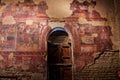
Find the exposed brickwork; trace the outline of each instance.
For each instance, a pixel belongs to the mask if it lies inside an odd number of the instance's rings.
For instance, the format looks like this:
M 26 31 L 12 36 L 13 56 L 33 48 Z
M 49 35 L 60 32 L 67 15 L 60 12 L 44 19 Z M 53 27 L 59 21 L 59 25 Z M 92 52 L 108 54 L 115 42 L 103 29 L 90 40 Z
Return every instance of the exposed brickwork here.
M 80 71 L 82 72 L 77 72 L 75 76 L 75 80 L 119 80 L 117 76 L 117 72 L 120 68 L 120 62 L 119 53 L 117 52 L 106 52 L 99 57 L 101 58 L 96 59 L 95 63 L 93 65 L 87 66 L 82 70 Z

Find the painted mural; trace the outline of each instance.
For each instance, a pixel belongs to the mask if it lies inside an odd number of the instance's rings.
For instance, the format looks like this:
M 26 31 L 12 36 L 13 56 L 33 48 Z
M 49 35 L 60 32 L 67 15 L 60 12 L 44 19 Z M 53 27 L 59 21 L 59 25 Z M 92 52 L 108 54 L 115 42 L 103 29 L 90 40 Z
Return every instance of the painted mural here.
M 14 52 L 5 52 L 1 54 L 0 55 L 0 65 L 1 63 L 0 67 L 2 67 L 0 69 L 4 71 L 4 69 L 8 70 L 6 72 L 10 70 L 14 72 L 15 71 L 20 71 L 18 72 L 25 71 L 33 71 L 38 72 L 41 71 L 37 69 L 40 69 L 38 67 L 43 64 L 45 63 L 43 59 L 42 60 L 42 56 L 41 53 L 37 52 L 34 52 L 37 54 L 31 54 L 33 53 L 29 54 L 31 53 L 27 54 Z
M 34 51 L 39 49 L 39 37 L 40 33 L 39 35 L 39 29 L 40 29 L 38 25 L 39 24 L 34 23 L 31 25 L 27 25 L 24 23 L 19 23 L 18 27 L 17 28 L 17 50 L 34 50 Z
M 7 25 L 5 26 L 1 25 L 0 30 L 0 50 L 14 50 L 15 48 L 15 39 L 16 33 L 15 35 L 16 28 L 15 30 L 15 25 Z
M 0 45 L 0 76 L 8 75 L 9 77 L 9 71 L 12 76 L 19 76 L 20 80 L 23 80 L 21 76 L 25 75 L 29 77 L 30 75 L 31 77 L 31 73 L 36 75 L 37 73 L 43 80 L 46 78 L 45 75 L 46 71 L 45 54 L 44 50 L 41 51 L 41 49 L 45 48 L 45 47 L 41 45 L 45 42 L 44 41 L 42 38 L 42 37 L 44 33 L 44 29 L 45 31 L 47 27 L 46 23 L 48 18 L 45 12 L 48 7 L 47 6 L 45 1 L 42 1 L 38 4 L 36 4 L 31 0 L 28 4 L 27 0 L 23 1 L 25 2 L 19 2 L 7 4 L 0 5 Z M 31 80 L 30 78 L 29 80 Z
M 97 12 L 94 7 L 95 7 L 96 3 L 95 1 L 90 1 L 92 2 L 86 1 L 81 2 L 78 0 L 73 0 L 73 1 L 70 8 L 73 12 L 73 14 L 69 17 L 66 19 L 67 25 L 66 23 L 65 28 L 69 30 L 72 34 L 74 42 L 73 48 L 74 52 L 75 62 L 76 65 L 75 66 L 77 71 L 78 71 L 84 68 L 85 65 L 89 65 L 94 63 L 94 59 L 103 51 L 110 50 L 112 49 L 112 44 L 113 46 L 110 36 L 112 36 L 111 27 L 104 24 L 108 21 L 106 20 L 108 19 L 101 17 L 100 13 Z
M 0 47 L 1 50 L 9 50 L 26 51 L 37 51 L 41 48 L 39 47 L 40 45 L 39 40 L 41 33 L 42 35 L 42 30 L 40 29 L 46 25 L 47 17 L 46 13 L 45 12 L 48 7 L 47 6 L 46 2 L 44 1 L 39 2 L 39 4 L 35 4 L 32 0 L 28 3 L 27 1 L 14 3 L 7 4 L 1 5 L 1 9 L 3 9 L 0 18 L 1 16 L 1 22 L 0 26 L 1 24 L 0 39 L 1 40 L 0 42 L 1 46 Z
M 35 73 L 39 72 L 40 74 L 45 76 L 46 67 L 47 63 L 45 59 L 46 59 L 46 54 L 47 50 L 46 43 L 47 35 L 51 29 L 51 26 L 47 25 L 48 22 L 49 24 L 49 19 L 53 19 L 55 18 L 49 18 L 46 13 L 46 11 L 48 7 L 45 1 L 40 1 L 40 4 L 36 4 L 31 0 L 29 2 L 25 2 L 29 0 L 25 0 L 24 2 L 19 2 L 7 4 L 0 5 L 0 10 L 2 11 L 0 14 L 0 69 L 3 70 L 7 71 L 11 70 L 16 71 L 26 71 Z M 78 0 L 73 0 L 70 7 L 73 13 L 70 17 L 63 18 L 65 24 L 64 28 L 68 30 L 70 33 L 72 37 L 73 48 L 74 62 L 75 70 L 79 71 L 85 67 L 87 65 L 93 64 L 95 59 L 98 54 L 99 56 L 98 52 L 101 52 L 107 50 L 111 50 L 113 45 L 110 37 L 112 36 L 111 28 L 108 24 L 106 27 L 105 23 L 107 22 L 107 19 L 101 16 L 100 13 L 95 10 L 95 5 L 97 5 L 95 1 L 90 1 L 92 2 L 85 1 L 81 2 Z M 59 19 L 54 19 L 56 20 L 54 21 L 59 21 Z

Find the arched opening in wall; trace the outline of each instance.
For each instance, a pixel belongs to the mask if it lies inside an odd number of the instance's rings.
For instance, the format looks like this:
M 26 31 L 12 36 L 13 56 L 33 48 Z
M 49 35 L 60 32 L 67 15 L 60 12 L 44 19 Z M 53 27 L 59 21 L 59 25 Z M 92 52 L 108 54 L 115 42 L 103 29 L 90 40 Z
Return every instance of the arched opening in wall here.
M 47 44 L 47 64 L 48 80 L 72 80 L 72 55 L 71 42 L 70 38 L 68 34 L 65 29 L 60 27 L 55 27 L 57 28 L 52 29 L 48 35 Z

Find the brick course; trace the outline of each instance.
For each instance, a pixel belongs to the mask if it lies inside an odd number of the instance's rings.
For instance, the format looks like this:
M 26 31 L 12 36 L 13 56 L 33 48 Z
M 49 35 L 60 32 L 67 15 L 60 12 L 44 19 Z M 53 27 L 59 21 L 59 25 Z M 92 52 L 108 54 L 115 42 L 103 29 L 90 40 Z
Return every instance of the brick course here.
M 105 53 L 101 55 L 98 59 L 96 59 L 94 64 L 87 66 L 82 70 L 81 71 L 76 73 L 75 76 L 75 80 L 119 80 L 117 76 L 117 72 L 120 68 L 119 53 L 117 52 L 105 52 Z

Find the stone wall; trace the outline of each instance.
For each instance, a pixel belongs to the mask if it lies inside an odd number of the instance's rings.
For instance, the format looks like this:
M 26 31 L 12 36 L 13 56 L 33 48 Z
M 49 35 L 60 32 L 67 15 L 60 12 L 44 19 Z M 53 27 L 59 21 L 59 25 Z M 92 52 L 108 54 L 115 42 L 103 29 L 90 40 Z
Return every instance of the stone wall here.
M 103 54 L 101 54 L 99 58 L 95 60 L 94 64 L 87 66 L 82 70 L 79 72 L 75 73 L 75 80 L 119 80 L 118 75 L 117 77 L 117 72 L 120 68 L 120 64 L 119 53 L 117 52 L 106 52 Z

